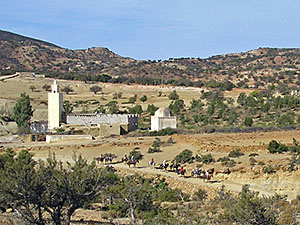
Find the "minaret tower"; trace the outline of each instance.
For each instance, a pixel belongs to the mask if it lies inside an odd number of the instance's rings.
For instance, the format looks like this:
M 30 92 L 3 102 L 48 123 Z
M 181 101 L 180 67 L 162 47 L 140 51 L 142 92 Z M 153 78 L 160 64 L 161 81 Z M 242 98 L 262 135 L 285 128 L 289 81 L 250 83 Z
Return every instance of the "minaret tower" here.
M 59 87 L 56 82 L 56 80 L 53 81 L 55 82 L 51 85 L 51 89 L 52 89 L 50 93 L 48 93 L 48 129 L 51 129 L 58 128 L 62 119 L 63 103 L 63 94 L 61 93 L 59 93 Z

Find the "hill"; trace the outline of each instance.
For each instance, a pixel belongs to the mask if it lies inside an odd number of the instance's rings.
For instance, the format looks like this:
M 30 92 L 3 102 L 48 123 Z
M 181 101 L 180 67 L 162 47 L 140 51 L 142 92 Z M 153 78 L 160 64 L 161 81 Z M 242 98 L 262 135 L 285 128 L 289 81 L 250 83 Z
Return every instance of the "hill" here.
M 84 79 L 88 80 L 93 78 L 83 78 L 86 76 L 106 74 L 112 77 L 118 77 L 117 82 L 125 81 L 129 83 L 134 82 L 145 84 L 159 84 L 159 83 L 190 86 L 200 86 L 205 85 L 209 87 L 216 87 L 220 86 L 220 82 L 229 81 L 239 87 L 265 87 L 266 84 L 275 83 L 280 83 L 300 85 L 300 76 L 298 76 L 298 71 L 300 67 L 300 49 L 285 48 L 281 49 L 275 48 L 261 48 L 247 52 L 213 56 L 205 59 L 197 58 L 182 58 L 163 60 L 137 60 L 120 56 L 114 53 L 107 48 L 95 47 L 83 50 L 73 50 L 62 48 L 53 44 L 0 30 L 0 67 L 3 71 L 8 70 L 27 71 L 47 73 L 53 76 L 63 76 L 60 78 L 73 79 Z

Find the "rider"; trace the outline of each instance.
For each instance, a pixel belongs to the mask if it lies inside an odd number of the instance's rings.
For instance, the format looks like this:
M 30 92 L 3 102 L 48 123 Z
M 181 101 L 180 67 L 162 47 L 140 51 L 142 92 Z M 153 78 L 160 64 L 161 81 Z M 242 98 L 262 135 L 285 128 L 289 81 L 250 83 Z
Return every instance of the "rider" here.
M 209 174 L 208 169 L 205 173 L 206 178 L 208 181 L 209 177 Z
M 134 155 L 132 155 L 131 158 L 131 162 L 134 163 Z
M 163 164 L 162 162 L 164 169 L 166 166 L 166 160 L 163 160 Z
M 197 165 L 195 168 L 195 174 L 199 174 L 199 169 Z
M 184 170 L 182 165 L 180 169 L 180 174 L 183 174 Z
M 154 163 L 154 158 L 152 158 L 151 161 L 151 165 L 155 164 Z
M 127 156 L 125 152 L 123 159 L 126 160 L 127 158 Z

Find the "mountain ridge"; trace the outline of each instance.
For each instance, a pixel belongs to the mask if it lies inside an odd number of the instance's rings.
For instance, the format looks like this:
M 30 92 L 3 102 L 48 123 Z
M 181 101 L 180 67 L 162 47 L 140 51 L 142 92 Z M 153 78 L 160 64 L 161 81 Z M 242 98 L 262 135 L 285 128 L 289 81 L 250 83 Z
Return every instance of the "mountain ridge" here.
M 297 85 L 300 84 L 300 76 L 297 75 L 300 70 L 300 49 L 296 48 L 272 48 L 264 47 L 240 53 L 232 53 L 212 56 L 207 58 L 170 58 L 166 60 L 137 60 L 127 57 L 123 57 L 111 51 L 107 48 L 99 47 L 94 47 L 86 49 L 78 49 L 74 50 L 63 48 L 48 42 L 0 30 L 0 66 L 1 70 L 29 71 L 42 73 L 61 74 L 106 74 L 113 77 L 117 77 L 127 79 L 148 79 L 148 83 L 164 80 L 164 83 L 189 85 L 189 82 L 207 83 L 211 82 L 211 87 L 215 86 L 214 81 L 219 82 L 229 81 L 237 86 L 246 87 L 253 86 L 257 87 L 262 86 L 266 83 L 281 83 Z

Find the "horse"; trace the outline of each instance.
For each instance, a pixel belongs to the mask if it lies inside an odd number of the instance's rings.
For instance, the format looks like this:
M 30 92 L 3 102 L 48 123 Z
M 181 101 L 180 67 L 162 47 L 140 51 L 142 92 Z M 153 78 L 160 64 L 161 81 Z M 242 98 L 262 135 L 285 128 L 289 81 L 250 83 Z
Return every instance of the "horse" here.
M 135 165 L 133 166 L 136 167 L 136 163 L 140 162 L 138 161 L 140 160 L 134 160 L 133 162 L 130 160 L 126 163 L 129 167 L 129 169 L 131 165 Z
M 167 170 L 167 169 L 169 165 L 167 162 L 165 165 L 163 163 L 159 165 L 159 169 Z
M 128 158 L 125 154 L 125 156 L 121 158 L 121 162 L 123 163 L 128 161 Z
M 177 173 L 179 175 L 183 175 L 184 177 L 186 170 L 184 169 L 182 170 L 178 170 Z
M 100 156 L 95 158 L 97 161 L 99 165 L 100 161 L 102 164 L 104 161 L 105 157 L 101 154 Z
M 203 172 L 201 168 L 200 170 L 196 171 L 194 169 L 191 173 L 191 177 L 193 177 L 195 175 L 198 177 L 200 177 L 201 173 Z
M 177 173 L 178 171 L 179 166 L 180 168 L 180 164 L 176 163 L 172 163 L 170 166 L 170 168 L 173 172 L 174 170 L 174 168 Z
M 108 162 L 112 163 L 113 159 L 116 158 L 117 158 L 117 156 L 111 153 L 107 153 L 106 155 L 105 153 L 104 160 L 106 162 Z
M 151 160 L 148 162 L 149 166 L 150 167 L 155 168 L 156 162 L 153 160 Z

